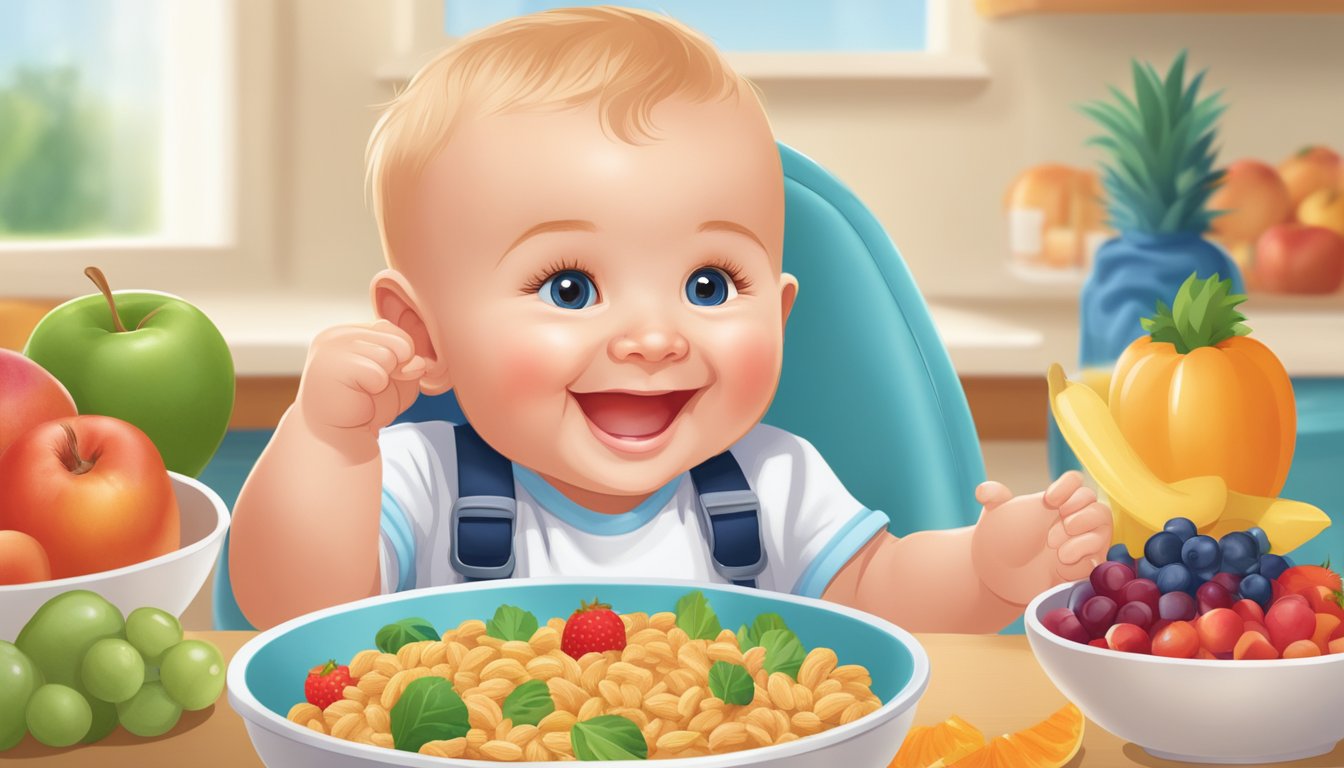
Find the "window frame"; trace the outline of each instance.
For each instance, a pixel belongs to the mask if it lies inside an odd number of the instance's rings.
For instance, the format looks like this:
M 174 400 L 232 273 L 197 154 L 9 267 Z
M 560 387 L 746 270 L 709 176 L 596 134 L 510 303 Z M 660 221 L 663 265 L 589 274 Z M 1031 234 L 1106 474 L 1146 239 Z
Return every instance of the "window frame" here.
M 203 161 L 220 164 L 221 191 L 203 196 L 210 205 L 218 205 L 220 220 L 190 240 L 170 234 L 141 237 L 19 241 L 0 244 L 0 297 L 44 298 L 83 294 L 90 287 L 82 271 L 92 264 L 104 270 L 114 288 L 151 288 L 173 292 L 239 289 L 274 283 L 280 271 L 274 234 L 278 155 L 274 130 L 277 98 L 276 7 L 267 0 L 216 0 L 220 3 L 223 57 L 221 79 L 224 122 L 218 140 L 220 153 Z

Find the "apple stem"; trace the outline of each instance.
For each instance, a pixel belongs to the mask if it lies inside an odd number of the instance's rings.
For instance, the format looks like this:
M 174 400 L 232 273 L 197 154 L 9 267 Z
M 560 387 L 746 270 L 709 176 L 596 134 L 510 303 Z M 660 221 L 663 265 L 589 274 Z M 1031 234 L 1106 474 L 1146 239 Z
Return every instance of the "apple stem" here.
M 134 330 L 139 330 L 144 326 L 147 321 L 164 308 L 165 305 L 161 305 L 150 312 L 143 317 L 136 326 Z
M 67 422 L 61 425 L 67 439 L 66 451 L 62 452 L 61 458 L 67 470 L 76 475 L 82 475 L 94 468 L 94 460 L 86 459 L 80 456 L 77 443 L 77 437 L 72 427 Z
M 119 316 L 109 283 L 100 269 L 95 266 L 85 268 L 84 274 L 91 279 L 103 294 L 109 306 L 112 315 L 115 332 L 128 332 Z

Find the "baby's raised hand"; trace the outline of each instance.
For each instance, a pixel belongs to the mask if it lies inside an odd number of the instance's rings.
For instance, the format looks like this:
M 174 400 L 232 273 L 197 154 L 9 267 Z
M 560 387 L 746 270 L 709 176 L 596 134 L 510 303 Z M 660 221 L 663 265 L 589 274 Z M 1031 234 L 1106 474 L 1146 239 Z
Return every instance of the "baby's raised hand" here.
M 414 354 L 413 342 L 405 332 L 391 322 L 380 320 L 372 323 L 335 326 L 320 333 L 310 347 L 295 405 L 311 428 L 331 437 L 377 435 L 379 429 L 387 426 L 415 401 L 425 369 L 425 360 Z
M 988 481 L 977 488 L 976 495 L 984 509 L 972 537 L 972 560 L 983 584 L 1001 599 L 1016 605 L 1024 605 L 1041 592 L 1057 584 L 1087 577 L 1093 567 L 1104 559 L 1112 538 L 1112 517 L 1109 508 L 1098 500 L 1094 491 L 1083 486 L 1083 477 L 1077 472 L 1067 472 L 1042 493 L 1015 498 L 1005 485 Z

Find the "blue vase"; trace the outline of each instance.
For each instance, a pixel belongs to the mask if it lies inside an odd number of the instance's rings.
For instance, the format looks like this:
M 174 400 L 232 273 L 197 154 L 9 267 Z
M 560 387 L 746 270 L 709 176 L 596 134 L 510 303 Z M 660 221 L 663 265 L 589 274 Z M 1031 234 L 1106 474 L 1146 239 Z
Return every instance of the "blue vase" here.
M 1139 320 L 1154 315 L 1158 300 L 1170 306 L 1179 286 L 1194 272 L 1202 279 L 1217 273 L 1222 279 L 1232 279 L 1231 293 L 1245 293 L 1240 270 L 1224 250 L 1197 234 L 1153 234 L 1126 232 L 1102 245 L 1095 257 L 1092 270 L 1083 287 L 1080 311 L 1081 339 L 1080 360 L 1082 367 L 1110 367 L 1130 343 L 1144 333 Z

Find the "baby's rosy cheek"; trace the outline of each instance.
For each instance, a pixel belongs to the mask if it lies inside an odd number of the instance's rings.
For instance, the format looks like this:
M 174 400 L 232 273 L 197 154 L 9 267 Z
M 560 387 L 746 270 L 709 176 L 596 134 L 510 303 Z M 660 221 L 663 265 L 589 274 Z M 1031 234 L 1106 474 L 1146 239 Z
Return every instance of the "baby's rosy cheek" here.
M 522 398 L 556 394 L 564 390 L 578 375 L 577 367 L 582 356 L 577 351 L 582 347 L 564 331 L 544 328 L 535 329 L 527 335 L 503 340 L 490 354 L 496 361 L 495 368 L 498 385 L 515 397 Z
M 721 383 L 725 389 L 724 395 L 731 408 L 756 408 L 773 395 L 778 382 L 778 371 L 780 363 L 779 341 L 771 334 L 764 332 L 758 326 L 727 329 L 715 339 Z

